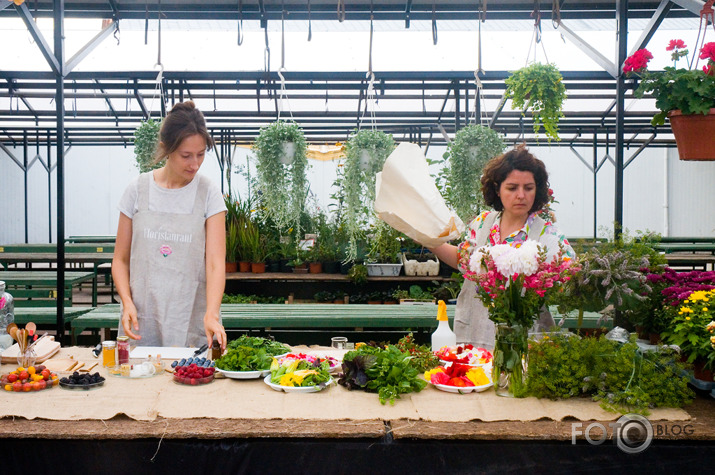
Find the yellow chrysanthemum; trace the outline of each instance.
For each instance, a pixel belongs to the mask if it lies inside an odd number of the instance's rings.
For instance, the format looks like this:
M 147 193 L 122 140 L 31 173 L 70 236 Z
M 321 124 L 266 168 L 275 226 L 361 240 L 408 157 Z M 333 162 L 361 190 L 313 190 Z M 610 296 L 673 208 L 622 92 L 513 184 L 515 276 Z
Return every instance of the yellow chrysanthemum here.
M 489 383 L 489 379 L 485 373 L 482 367 L 477 367 L 471 369 L 467 371 L 466 376 L 475 386 L 481 386 L 485 385 Z
M 440 373 L 444 372 L 444 368 L 440 367 L 436 367 L 435 369 L 429 370 L 424 373 L 424 379 L 427 381 L 431 381 L 431 376 L 434 374 Z

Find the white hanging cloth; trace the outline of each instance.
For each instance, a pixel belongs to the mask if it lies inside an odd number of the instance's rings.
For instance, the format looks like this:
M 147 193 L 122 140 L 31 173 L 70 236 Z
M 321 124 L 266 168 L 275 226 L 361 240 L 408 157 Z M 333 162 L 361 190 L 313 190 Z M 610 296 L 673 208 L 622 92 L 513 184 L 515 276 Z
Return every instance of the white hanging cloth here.
M 376 177 L 376 197 L 373 205 L 378 217 L 397 230 L 427 247 L 433 248 L 459 237 L 464 229 L 464 224 L 456 214 L 448 208 L 429 173 L 428 165 L 423 153 L 418 145 L 410 143 L 401 143 L 386 160 L 382 170 Z

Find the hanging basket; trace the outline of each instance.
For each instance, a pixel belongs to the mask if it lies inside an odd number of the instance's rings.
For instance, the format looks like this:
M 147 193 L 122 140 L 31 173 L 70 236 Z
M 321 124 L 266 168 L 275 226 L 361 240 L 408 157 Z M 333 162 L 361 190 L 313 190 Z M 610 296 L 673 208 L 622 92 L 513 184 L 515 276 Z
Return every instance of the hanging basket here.
M 703 161 L 710 161 L 715 160 L 715 108 L 711 108 L 708 115 L 697 114 L 689 115 L 683 115 L 680 110 L 674 110 L 669 113 L 670 123 L 676 142 L 680 160 Z

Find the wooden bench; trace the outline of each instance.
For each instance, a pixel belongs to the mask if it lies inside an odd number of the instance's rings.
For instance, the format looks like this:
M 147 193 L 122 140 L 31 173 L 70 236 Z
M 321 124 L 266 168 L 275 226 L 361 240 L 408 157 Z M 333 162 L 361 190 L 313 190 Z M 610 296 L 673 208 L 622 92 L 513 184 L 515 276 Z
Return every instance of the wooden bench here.
M 7 291 L 13 296 L 15 309 L 14 319 L 17 324 L 25 324 L 31 321 L 43 327 L 56 327 L 57 321 L 57 298 L 63 299 L 65 325 L 73 319 L 96 308 L 89 306 L 73 306 L 72 295 L 72 290 L 75 285 L 93 280 L 93 272 L 65 272 L 65 287 L 62 293 L 58 291 L 57 286 L 56 271 L 0 271 L 0 280 L 5 281 Z
M 436 315 L 437 305 L 419 305 L 303 304 L 288 305 L 278 304 L 222 304 L 221 310 L 224 327 L 229 330 L 296 330 L 349 330 L 356 331 L 398 329 L 415 331 L 432 332 L 437 326 Z M 73 340 L 85 330 L 101 330 L 103 338 L 109 338 L 109 331 L 118 329 L 120 313 L 118 304 L 108 304 L 99 307 L 72 320 L 71 324 Z M 593 312 L 585 312 L 582 328 L 593 328 L 610 325 L 607 323 L 599 325 L 600 314 Z M 564 328 L 576 328 L 577 316 L 575 314 L 566 316 Z M 446 309 L 452 326 L 455 307 L 450 304 Z M 561 318 L 552 308 L 557 323 Z

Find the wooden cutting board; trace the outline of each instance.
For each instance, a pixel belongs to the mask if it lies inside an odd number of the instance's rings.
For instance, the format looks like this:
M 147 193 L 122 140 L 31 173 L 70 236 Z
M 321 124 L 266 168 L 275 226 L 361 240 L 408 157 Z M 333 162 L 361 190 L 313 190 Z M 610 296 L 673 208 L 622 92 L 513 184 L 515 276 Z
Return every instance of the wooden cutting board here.
M 34 349 L 37 356 L 36 359 L 36 363 L 42 363 L 50 358 L 59 351 L 61 343 L 54 341 L 54 336 L 50 335 L 38 342 Z M 19 351 L 19 345 L 16 343 L 2 352 L 2 363 L 6 363 L 17 364 L 17 358 Z
M 60 358 L 54 359 L 45 360 L 44 364 L 50 371 L 57 372 L 71 372 L 75 371 L 86 372 L 90 371 L 96 367 L 98 363 L 97 361 L 87 362 L 70 358 Z

